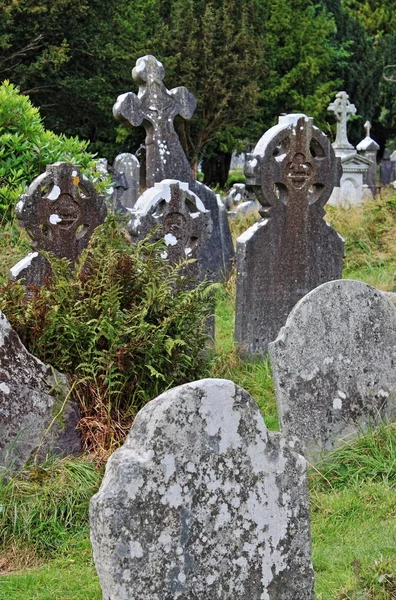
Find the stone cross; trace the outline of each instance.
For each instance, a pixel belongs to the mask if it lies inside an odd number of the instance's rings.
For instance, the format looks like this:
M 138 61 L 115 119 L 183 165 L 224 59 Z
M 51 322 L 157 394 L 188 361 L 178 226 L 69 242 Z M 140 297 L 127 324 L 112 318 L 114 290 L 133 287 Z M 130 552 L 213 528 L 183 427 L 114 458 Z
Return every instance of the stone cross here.
M 115 600 L 128 599 L 144 600 L 232 600 L 313 600 L 313 571 L 310 554 L 309 519 L 305 460 L 287 446 L 281 434 L 267 430 L 257 404 L 247 392 L 230 381 L 218 379 L 204 379 L 169 390 L 146 405 L 136 417 L 125 444 L 110 457 L 101 487 L 90 503 L 90 525 L 94 559 L 104 598 Z
M 300 114 L 280 117 L 278 125 L 272 128 L 261 138 L 245 168 L 246 184 L 252 187 L 261 205 L 260 215 L 264 218 L 254 225 L 237 239 L 237 298 L 235 336 L 241 351 L 246 357 L 263 356 L 267 350 L 268 343 L 276 338 L 290 311 L 299 299 L 319 284 L 331 279 L 340 278 L 342 271 L 343 242 L 336 232 L 327 225 L 323 219 L 325 212 L 323 208 L 340 176 L 337 161 L 328 138 L 313 125 L 312 119 Z
M 156 239 L 164 238 L 166 249 L 163 253 L 163 258 L 167 260 L 172 264 L 177 264 L 188 259 L 195 259 L 195 261 L 187 264 L 183 270 L 183 274 L 196 283 L 204 278 L 206 274 L 202 267 L 200 259 L 200 250 L 212 231 L 212 222 L 210 211 L 206 210 L 203 204 L 196 194 L 190 191 L 187 183 L 174 180 L 165 180 L 146 191 L 139 199 L 134 209 L 131 213 L 131 219 L 128 225 L 128 229 L 133 239 L 139 240 L 144 238 L 156 227 Z
M 92 183 L 81 173 L 79 168 L 69 163 L 62 162 L 47 166 L 46 172 L 34 179 L 28 189 L 27 194 L 21 196 L 16 208 L 16 214 L 20 224 L 24 227 L 32 240 L 31 245 L 34 251 L 34 262 L 24 259 L 10 270 L 13 278 L 23 278 L 26 284 L 30 283 L 42 285 L 46 276 L 51 272 L 47 260 L 40 254 L 41 250 L 51 253 L 58 258 L 67 258 L 72 265 L 87 245 L 94 229 L 104 221 L 107 211 L 103 198 L 98 195 Z
M 336 139 L 333 145 L 333 149 L 354 149 L 352 145 L 349 143 L 347 135 L 347 123 L 352 115 L 356 114 L 356 109 L 355 105 L 350 103 L 348 94 L 345 91 L 337 92 L 335 101 L 329 104 L 328 111 L 335 114 L 337 121 L 337 126 Z
M 175 117 L 179 115 L 186 119 L 191 118 L 196 108 L 196 98 L 184 87 L 178 87 L 168 90 L 163 83 L 165 72 L 163 65 L 154 56 L 148 55 L 138 59 L 132 73 L 132 77 L 139 85 L 139 91 L 138 95 L 131 92 L 119 96 L 113 108 L 115 118 L 128 126 L 138 126 L 143 124 L 146 130 L 146 184 L 148 188 L 164 179 L 174 179 L 190 182 L 193 178 L 192 171 L 173 124 Z

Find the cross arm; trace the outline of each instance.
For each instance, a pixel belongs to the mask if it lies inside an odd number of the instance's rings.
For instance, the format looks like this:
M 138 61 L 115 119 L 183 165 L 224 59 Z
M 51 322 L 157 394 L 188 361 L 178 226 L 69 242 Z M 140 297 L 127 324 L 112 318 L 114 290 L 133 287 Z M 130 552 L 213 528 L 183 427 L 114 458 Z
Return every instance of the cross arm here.
M 141 106 L 140 100 L 137 95 L 131 92 L 119 95 L 113 109 L 113 114 L 116 119 L 128 127 L 141 125 L 144 119 L 144 115 Z

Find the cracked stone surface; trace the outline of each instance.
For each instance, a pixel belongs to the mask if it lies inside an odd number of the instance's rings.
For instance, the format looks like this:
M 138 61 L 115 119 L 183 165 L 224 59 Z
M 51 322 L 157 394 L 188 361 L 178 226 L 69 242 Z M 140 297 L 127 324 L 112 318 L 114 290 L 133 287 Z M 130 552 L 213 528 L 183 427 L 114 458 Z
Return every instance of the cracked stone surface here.
M 125 444 L 110 457 L 101 489 L 92 499 L 90 509 L 91 538 L 95 563 L 101 582 L 104 600 L 181 600 L 204 599 L 237 600 L 309 600 L 313 598 L 313 574 L 310 556 L 310 542 L 305 459 L 286 447 L 280 434 L 267 431 L 257 405 L 247 392 L 228 380 L 206 379 L 172 389 L 149 403 L 138 414 Z
M 394 420 L 396 416 L 396 308 L 382 292 L 360 281 L 348 280 L 338 280 L 323 284 L 305 296 L 293 309 L 279 335 L 269 348 L 282 431 L 296 448 L 312 460 L 318 459 L 323 452 L 331 450 L 343 441 L 356 435 L 357 431 L 378 423 L 384 419 Z
M 79 411 L 74 403 L 64 401 L 69 390 L 66 377 L 30 354 L 23 345 L 15 331 L 14 332 L 4 314 L 0 310 L 0 472 L 16 470 L 25 464 L 36 450 L 41 449 L 41 455 L 49 451 L 56 453 L 69 454 L 81 452 L 81 443 L 79 434 L 76 430 L 76 425 L 79 418 Z

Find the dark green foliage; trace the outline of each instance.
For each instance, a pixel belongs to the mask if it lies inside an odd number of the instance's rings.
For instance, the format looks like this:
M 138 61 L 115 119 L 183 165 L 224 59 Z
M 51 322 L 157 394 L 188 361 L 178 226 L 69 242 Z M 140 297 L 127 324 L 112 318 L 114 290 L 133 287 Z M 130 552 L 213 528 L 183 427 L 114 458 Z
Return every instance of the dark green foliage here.
M 204 283 L 191 290 L 188 281 L 180 275 L 180 268 L 167 265 L 160 255 L 164 248 L 163 242 L 152 243 L 148 240 L 131 245 L 119 230 L 115 219 L 111 218 L 96 230 L 87 249 L 71 273 L 66 260 L 50 259 L 55 275 L 46 287 L 30 289 L 27 297 L 19 281 L 0 286 L 0 306 L 28 349 L 42 360 L 71 376 L 75 383 L 75 391 L 81 402 L 84 416 L 81 425 L 86 434 L 86 446 L 107 449 L 123 437 L 137 411 L 149 400 L 170 387 L 197 379 L 204 372 L 205 360 L 203 351 L 207 338 L 207 318 L 211 311 L 210 286 Z

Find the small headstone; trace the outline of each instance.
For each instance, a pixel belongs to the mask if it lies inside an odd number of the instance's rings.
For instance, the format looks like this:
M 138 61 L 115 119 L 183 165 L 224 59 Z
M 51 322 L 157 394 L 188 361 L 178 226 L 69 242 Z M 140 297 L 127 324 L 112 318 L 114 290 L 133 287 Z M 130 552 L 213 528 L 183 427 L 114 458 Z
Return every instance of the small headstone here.
M 279 125 L 272 128 L 260 139 L 246 168 L 247 184 L 252 186 L 261 205 L 262 218 L 237 239 L 237 294 L 235 336 L 244 357 L 263 356 L 267 350 L 268 343 L 274 340 L 293 306 L 309 291 L 327 280 L 340 278 L 342 272 L 343 240 L 323 219 L 325 212 L 323 208 L 339 178 L 336 159 L 330 143 L 325 135 L 313 125 L 311 118 L 299 114 L 279 117 Z
M 255 201 L 255 197 L 251 192 L 246 189 L 246 185 L 243 183 L 234 183 L 224 200 L 224 204 L 228 210 L 232 210 L 241 203 L 251 201 Z
M 125 183 L 126 187 L 122 189 L 118 195 L 117 199 L 124 208 L 132 208 L 134 207 L 139 196 L 140 182 L 140 167 L 138 159 L 132 153 L 121 153 L 115 159 L 113 165 L 113 175 L 123 174 L 125 178 Z
M 218 280 L 230 273 L 234 256 L 234 252 L 230 230 L 220 232 L 220 216 L 216 196 L 210 189 L 196 181 L 173 124 L 175 117 L 179 115 L 186 119 L 191 118 L 195 110 L 196 98 L 183 86 L 168 90 L 163 82 L 165 71 L 163 65 L 154 56 L 148 55 L 138 59 L 132 73 L 132 77 L 139 85 L 139 95 L 130 92 L 119 96 L 113 108 L 114 117 L 129 127 L 142 125 L 146 128 L 145 167 L 146 178 L 145 185 L 149 188 L 165 179 L 169 179 L 187 182 L 191 191 L 197 195 L 211 213 L 213 224 L 213 234 L 208 240 L 200 254 L 209 279 Z
M 189 190 L 188 184 L 174 180 L 164 180 L 145 191 L 140 197 L 131 213 L 131 219 L 128 225 L 128 230 L 134 240 L 142 240 L 156 227 L 156 239 L 164 238 L 166 249 L 163 253 L 163 258 L 168 260 L 172 264 L 177 264 L 188 259 L 195 259 L 194 262 L 188 263 L 183 270 L 183 274 L 195 282 L 203 280 L 206 274 L 202 268 L 200 261 L 200 251 L 204 242 L 210 236 L 212 229 L 212 223 L 210 212 L 206 210 L 198 196 Z
M 311 460 L 316 460 L 325 451 L 330 450 L 369 425 L 375 425 L 383 419 L 396 419 L 396 309 L 392 302 L 379 291 L 359 281 L 339 280 L 326 283 L 312 291 L 299 302 L 292 311 L 278 337 L 269 347 L 282 432 Z
M 257 405 L 247 392 L 227 380 L 206 379 L 178 387 L 166 392 L 145 406 L 137 416 L 125 444 L 110 457 L 101 489 L 91 500 L 90 513 L 91 537 L 95 562 L 105 600 L 140 600 L 144 598 L 182 600 L 201 598 L 225 600 L 313 600 L 313 572 L 310 557 L 310 543 L 305 461 L 286 446 L 280 434 L 267 431 Z
M 81 452 L 81 441 L 76 427 L 79 417 L 78 407 L 70 401 L 63 405 L 69 390 L 66 377 L 42 362 L 29 353 L 11 327 L 4 314 L 0 310 L 0 478 L 2 473 L 15 471 L 25 464 L 40 447 L 42 455 L 49 451 L 53 453 L 72 454 Z
M 42 285 L 51 272 L 48 260 L 39 252 L 43 250 L 51 253 L 58 258 L 67 258 L 72 265 L 87 245 L 94 229 L 104 221 L 107 211 L 103 198 L 99 197 L 92 183 L 80 172 L 79 168 L 69 163 L 60 163 L 47 166 L 46 172 L 34 179 L 29 187 L 26 195 L 22 195 L 16 207 L 16 214 L 20 224 L 24 227 L 32 240 L 31 245 L 34 251 L 11 269 L 10 274 L 12 278 L 24 279 L 25 284 Z
M 366 137 L 358 144 L 356 148 L 360 155 L 370 160 L 370 164 L 368 170 L 363 175 L 363 184 L 368 186 L 374 196 L 378 192 L 377 177 L 377 156 L 380 146 L 370 137 L 371 126 L 371 122 L 366 121 L 364 125 L 366 132 Z

